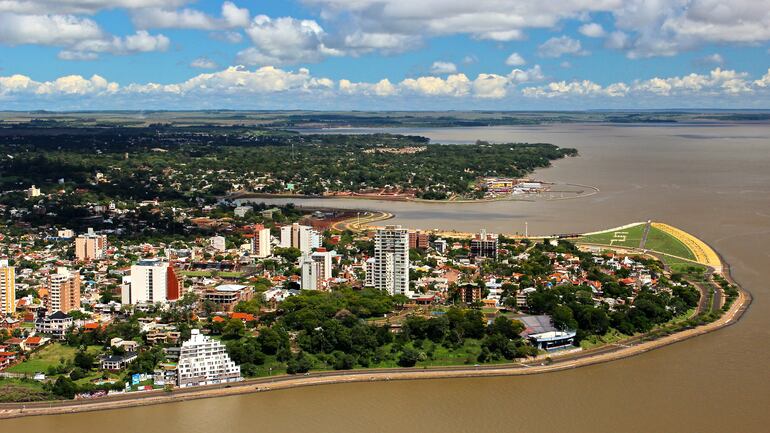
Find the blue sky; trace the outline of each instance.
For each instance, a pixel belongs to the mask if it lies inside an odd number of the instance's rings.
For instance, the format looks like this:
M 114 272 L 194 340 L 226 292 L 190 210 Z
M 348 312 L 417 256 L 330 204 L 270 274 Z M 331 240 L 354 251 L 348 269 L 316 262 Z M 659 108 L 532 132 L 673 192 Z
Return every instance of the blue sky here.
M 474 0 L 198 0 L 0 0 L 0 109 L 199 109 L 203 108 L 316 109 L 583 109 L 606 108 L 770 108 L 770 0 Z

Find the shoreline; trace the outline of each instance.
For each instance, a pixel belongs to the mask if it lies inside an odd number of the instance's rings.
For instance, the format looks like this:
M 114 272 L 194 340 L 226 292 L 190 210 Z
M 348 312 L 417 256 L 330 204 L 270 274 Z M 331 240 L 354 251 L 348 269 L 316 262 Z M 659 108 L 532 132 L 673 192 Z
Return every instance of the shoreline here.
M 221 199 L 230 200 L 273 199 L 295 199 L 299 200 L 316 199 L 320 199 L 324 200 L 331 199 L 362 200 L 397 202 L 407 202 L 431 204 L 474 204 L 505 201 L 518 201 L 525 202 L 571 200 L 589 197 L 599 193 L 600 189 L 595 186 L 571 183 L 553 184 L 554 185 L 569 186 L 583 188 L 590 190 L 585 193 L 575 194 L 571 196 L 542 199 L 536 198 L 542 193 L 517 197 L 512 194 L 498 197 L 477 199 L 435 200 L 425 199 L 409 196 L 401 196 L 385 195 L 381 196 L 371 195 L 357 195 L 354 192 L 349 195 L 334 195 L 308 196 L 296 194 L 274 193 L 244 192 L 235 193 L 226 195 Z M 545 191 L 542 194 L 549 192 Z
M 548 373 L 600 364 L 635 356 L 704 334 L 710 333 L 737 323 L 753 301 L 751 293 L 735 282 L 731 274 L 729 265 L 708 244 L 689 234 L 682 231 L 718 257 L 720 261 L 719 268 L 709 267 L 736 287 L 739 293 L 729 308 L 715 321 L 669 334 L 665 328 L 584 350 L 574 350 L 542 355 L 532 359 L 509 363 L 415 368 L 365 369 L 342 371 L 316 371 L 304 376 L 286 375 L 249 379 L 237 383 L 213 385 L 172 391 L 156 390 L 130 394 L 122 394 L 90 400 L 66 400 L 20 403 L 0 403 L 0 419 L 76 413 L 124 408 L 261 392 L 272 391 L 302 387 L 349 383 L 400 380 L 414 380 L 516 376 Z M 382 212 L 380 216 L 392 217 L 394 215 Z M 658 337 L 657 332 L 665 334 Z

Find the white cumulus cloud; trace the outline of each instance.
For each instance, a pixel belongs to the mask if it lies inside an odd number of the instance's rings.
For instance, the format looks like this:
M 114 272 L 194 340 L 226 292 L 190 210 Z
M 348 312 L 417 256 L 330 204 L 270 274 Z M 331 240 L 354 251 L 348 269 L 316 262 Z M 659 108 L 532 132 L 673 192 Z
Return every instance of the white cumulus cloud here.
M 450 62 L 440 61 L 434 61 L 430 69 L 432 74 L 440 75 L 449 74 L 453 74 L 457 72 L 457 67 L 454 63 Z
M 518 53 L 516 52 L 512 52 L 507 58 L 505 62 L 506 65 L 513 66 L 521 66 L 526 64 L 526 60 Z
M 238 53 L 237 62 L 252 65 L 279 65 L 312 62 L 317 62 L 328 56 L 338 56 L 343 54 L 341 51 L 327 47 L 324 41 L 326 34 L 322 27 L 316 22 L 312 20 L 298 20 L 291 17 L 284 17 L 273 19 L 263 14 L 255 17 L 245 31 L 254 45 Z
M 601 25 L 597 23 L 588 23 L 583 25 L 579 27 L 579 32 L 585 36 L 595 38 L 603 37 L 606 33 Z

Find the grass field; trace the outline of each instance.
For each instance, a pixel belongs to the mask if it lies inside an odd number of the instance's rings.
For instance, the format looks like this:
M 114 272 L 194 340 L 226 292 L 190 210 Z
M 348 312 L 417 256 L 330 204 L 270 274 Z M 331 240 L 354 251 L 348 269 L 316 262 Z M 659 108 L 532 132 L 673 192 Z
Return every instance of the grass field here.
M 585 242 L 605 245 L 631 247 L 635 248 L 639 247 L 643 234 L 645 225 L 643 223 L 638 225 L 620 230 L 590 235 L 581 238 L 578 240 Z
M 52 397 L 48 392 L 43 389 L 42 383 L 28 379 L 20 379 L 0 378 L 0 402 L 24 402 L 48 400 Z
M 694 263 L 680 259 L 675 257 L 667 256 L 661 256 L 662 261 L 664 262 L 671 268 L 672 272 L 681 273 L 701 273 L 707 270 L 706 266 L 700 264 Z
M 59 365 L 61 358 L 66 362 L 73 359 L 77 351 L 76 348 L 57 343 L 53 343 L 33 353 L 28 360 L 9 368 L 7 371 L 15 373 L 32 374 L 39 372 L 45 373 L 49 367 Z M 90 346 L 88 349 L 89 353 L 97 354 L 102 348 L 98 346 Z
M 585 236 L 578 239 L 578 242 L 583 242 L 603 245 L 638 248 L 644 233 L 645 224 L 640 224 L 635 226 L 619 230 Z M 662 253 L 690 259 L 695 259 L 693 252 L 682 242 L 673 236 L 655 227 L 651 227 L 647 239 L 645 246 L 646 249 Z M 677 262 L 687 263 L 680 260 Z
M 686 245 L 676 238 L 654 227 L 651 227 L 645 247 L 648 249 L 663 253 L 694 260 L 695 256 L 691 250 Z

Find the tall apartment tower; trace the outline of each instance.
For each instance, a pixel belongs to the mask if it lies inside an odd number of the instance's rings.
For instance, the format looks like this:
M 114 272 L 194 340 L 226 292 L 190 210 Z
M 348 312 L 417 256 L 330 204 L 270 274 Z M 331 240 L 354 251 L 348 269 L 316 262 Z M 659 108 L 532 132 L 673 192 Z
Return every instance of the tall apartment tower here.
M 429 235 L 418 230 L 419 231 L 409 231 L 409 249 L 417 249 L 424 250 L 428 248 L 429 244 Z
M 490 258 L 494 259 L 497 258 L 498 242 L 498 235 L 489 233 L 482 229 L 471 241 L 471 255 L 478 257 Z
M 92 228 L 89 228 L 86 234 L 78 236 L 75 240 L 75 252 L 77 260 L 83 261 L 92 260 L 99 260 L 105 256 L 107 244 L 107 237 L 104 235 L 96 235 Z
M 162 261 L 158 259 L 143 259 L 132 266 L 130 276 L 127 281 L 123 284 L 121 296 L 123 304 L 152 303 L 174 301 L 180 298 L 181 290 L 180 283 L 175 272 L 173 267 L 167 262 Z
M 385 290 L 392 295 L 398 294 L 409 295 L 409 236 L 408 231 L 400 226 L 387 226 L 383 229 L 378 229 L 375 235 L 375 251 L 374 255 L 375 261 L 373 268 L 374 274 L 372 280 L 375 288 Z
M 15 311 L 15 269 L 13 266 L 9 266 L 8 260 L 0 260 L 0 314 L 9 315 Z
M 317 248 L 321 246 L 321 238 L 319 233 L 311 227 L 294 223 L 291 225 L 282 226 L 281 231 L 280 246 L 283 248 L 293 247 L 298 249 L 304 253 L 310 253 L 313 248 Z
M 300 262 L 302 274 L 301 288 L 307 290 L 316 290 L 325 289 L 327 285 L 327 281 L 332 278 L 332 259 L 334 253 L 321 248 L 310 255 L 303 255 Z
M 270 229 L 265 227 L 262 225 L 256 225 L 254 231 L 254 235 L 251 241 L 251 252 L 254 257 L 260 258 L 264 258 L 268 257 L 272 254 L 272 250 Z
M 49 275 L 48 280 L 48 286 L 49 294 L 46 304 L 49 315 L 59 311 L 66 313 L 80 308 L 81 288 L 81 281 L 79 272 L 75 272 L 63 267 L 59 267 L 56 274 Z

